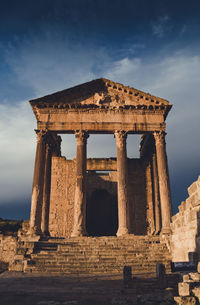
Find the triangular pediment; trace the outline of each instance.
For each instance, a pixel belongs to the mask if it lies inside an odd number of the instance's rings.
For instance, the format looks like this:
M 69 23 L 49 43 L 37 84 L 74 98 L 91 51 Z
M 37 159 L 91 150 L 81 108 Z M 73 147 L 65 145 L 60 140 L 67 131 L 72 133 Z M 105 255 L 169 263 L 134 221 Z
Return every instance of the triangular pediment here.
M 90 106 L 101 107 L 103 106 L 111 108 L 115 108 L 129 106 L 147 106 L 148 108 L 151 106 L 170 106 L 168 101 L 137 89 L 117 83 L 107 79 L 100 78 L 71 88 L 48 95 L 37 99 L 31 100 L 30 102 L 32 106 L 46 104 L 45 106 L 47 107 L 53 104 L 56 105 L 61 104 L 67 107 L 73 106 L 79 108 Z

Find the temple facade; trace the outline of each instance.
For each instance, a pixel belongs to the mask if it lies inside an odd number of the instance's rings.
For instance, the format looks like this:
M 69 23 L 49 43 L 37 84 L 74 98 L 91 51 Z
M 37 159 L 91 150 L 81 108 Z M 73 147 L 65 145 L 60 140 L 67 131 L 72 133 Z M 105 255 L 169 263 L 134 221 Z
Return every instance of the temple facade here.
M 98 79 L 87 83 L 30 101 L 30 103 L 37 120 L 37 144 L 35 162 L 29 230 L 29 235 L 36 236 L 69 237 L 90 236 L 121 236 L 129 234 L 138 235 L 148 235 L 169 234 L 172 211 L 168 168 L 165 141 L 166 117 L 172 106 L 167 100 L 153 96 L 136 89 L 105 79 Z M 90 134 L 113 134 L 116 142 L 117 158 L 87 158 L 87 146 Z M 61 155 L 61 134 L 74 134 L 77 143 L 76 158 L 71 161 Z M 140 153 L 140 158 L 127 158 L 126 139 L 131 134 L 141 134 Z

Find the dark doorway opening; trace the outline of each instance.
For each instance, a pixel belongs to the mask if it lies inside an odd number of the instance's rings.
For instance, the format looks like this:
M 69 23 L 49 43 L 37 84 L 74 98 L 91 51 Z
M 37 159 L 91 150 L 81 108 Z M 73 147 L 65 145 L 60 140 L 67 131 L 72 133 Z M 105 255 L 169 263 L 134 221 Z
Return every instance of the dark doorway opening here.
M 118 214 L 117 201 L 117 197 L 111 194 L 105 189 L 97 189 L 92 192 L 91 196 L 87 200 L 86 223 L 87 232 L 89 236 L 115 236 L 118 228 Z

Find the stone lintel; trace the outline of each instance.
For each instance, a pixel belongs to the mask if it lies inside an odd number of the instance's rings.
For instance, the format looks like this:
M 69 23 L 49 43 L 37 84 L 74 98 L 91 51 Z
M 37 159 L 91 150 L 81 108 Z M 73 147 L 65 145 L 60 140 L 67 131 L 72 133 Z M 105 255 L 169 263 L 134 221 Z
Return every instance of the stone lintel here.
M 165 123 L 129 123 L 131 124 L 125 123 L 116 123 L 108 122 L 104 123 L 98 122 L 95 123 L 91 122 L 80 122 L 82 123 L 76 122 L 68 122 L 64 122 L 54 123 L 38 122 L 38 129 L 43 129 L 47 128 L 49 131 L 53 131 L 57 133 L 67 133 L 71 134 L 74 133 L 74 130 L 80 130 L 82 126 L 83 130 L 87 130 L 89 134 L 113 134 L 115 130 L 120 130 L 123 126 L 123 130 L 130 134 L 137 134 L 150 133 L 156 131 L 165 130 Z
M 94 171 L 116 171 L 117 169 L 117 162 L 115 158 L 90 158 L 92 159 L 87 159 L 87 170 Z

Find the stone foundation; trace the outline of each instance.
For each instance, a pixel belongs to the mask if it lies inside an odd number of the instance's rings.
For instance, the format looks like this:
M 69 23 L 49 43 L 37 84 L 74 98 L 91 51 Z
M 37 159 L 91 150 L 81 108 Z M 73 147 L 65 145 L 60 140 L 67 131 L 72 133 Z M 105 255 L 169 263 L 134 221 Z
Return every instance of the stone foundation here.
M 200 176 L 197 181 L 196 181 L 188 188 L 188 192 L 189 196 L 185 201 L 183 201 L 179 207 L 179 212 L 172 217 L 171 230 L 172 228 L 171 244 L 172 260 L 177 262 L 180 261 L 189 261 L 189 252 L 197 252 L 200 258 Z

